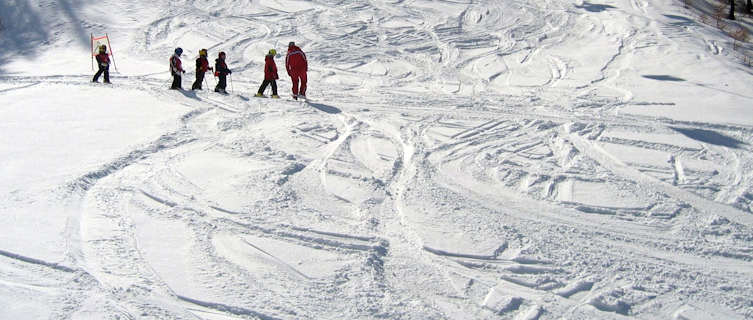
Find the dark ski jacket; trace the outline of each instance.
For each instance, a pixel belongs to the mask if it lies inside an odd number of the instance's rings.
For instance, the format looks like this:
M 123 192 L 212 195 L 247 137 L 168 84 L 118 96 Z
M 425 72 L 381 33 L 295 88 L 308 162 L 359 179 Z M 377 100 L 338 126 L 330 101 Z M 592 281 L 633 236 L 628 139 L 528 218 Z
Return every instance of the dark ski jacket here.
M 99 66 L 103 68 L 107 68 L 109 65 L 109 57 L 107 53 L 98 53 L 96 56 L 96 60 Z
M 289 46 L 288 51 L 286 57 L 286 69 L 289 75 L 296 73 L 307 72 L 307 61 L 305 53 L 297 46 Z
M 215 58 L 215 76 L 225 76 L 232 73 L 233 72 L 229 69 L 228 69 L 224 59 L 217 58 L 216 60 Z
M 276 64 L 274 61 L 274 55 L 266 55 L 265 60 L 265 66 L 264 70 L 265 74 L 264 80 L 274 80 L 279 79 Z
M 199 73 L 204 73 L 208 71 L 210 69 L 208 60 L 206 57 L 200 56 L 200 57 L 196 59 L 196 72 Z

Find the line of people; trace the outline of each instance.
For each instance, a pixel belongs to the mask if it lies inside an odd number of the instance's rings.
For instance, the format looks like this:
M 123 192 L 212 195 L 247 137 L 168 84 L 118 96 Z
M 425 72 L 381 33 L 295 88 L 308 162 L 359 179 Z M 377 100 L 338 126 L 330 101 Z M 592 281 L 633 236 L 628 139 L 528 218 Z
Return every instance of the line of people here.
M 232 74 L 225 61 L 226 57 L 225 52 L 220 52 L 215 62 L 214 68 L 210 67 L 207 56 L 208 52 L 206 48 L 199 50 L 199 56 L 196 60 L 196 79 L 192 85 L 192 90 L 203 90 L 202 85 L 204 81 L 205 73 L 210 70 L 214 71 L 214 75 L 220 79 L 213 91 L 227 94 L 226 88 L 227 84 L 227 76 Z M 169 58 L 171 74 L 173 79 L 170 89 L 176 90 L 182 89 L 182 75 L 186 72 L 183 67 L 180 57 L 183 53 L 183 49 L 179 47 L 175 49 L 174 54 Z
M 305 53 L 293 42 L 288 43 L 288 51 L 286 57 L 286 71 L 291 78 L 293 98 L 296 99 L 301 98 L 305 99 L 307 86 L 307 70 L 308 66 Z M 202 84 L 204 81 L 204 74 L 208 71 L 213 71 L 215 76 L 219 78 L 214 91 L 226 94 L 227 76 L 232 74 L 225 61 L 226 57 L 225 52 L 220 52 L 215 62 L 214 68 L 210 67 L 207 57 L 207 49 L 200 49 L 199 56 L 196 60 L 196 78 L 192 86 L 192 90 L 202 90 Z M 277 68 L 274 58 L 277 54 L 276 49 L 270 49 L 265 56 L 264 79 L 255 95 L 257 97 L 263 97 L 263 94 L 267 87 L 271 85 L 272 91 L 272 98 L 279 98 L 276 80 L 279 79 Z M 170 68 L 173 79 L 170 89 L 182 89 L 182 76 L 185 72 L 182 66 L 182 62 L 180 58 L 183 52 L 182 48 L 178 47 L 170 58 Z M 105 73 L 106 82 L 109 81 L 108 73 Z M 95 81 L 100 73 L 95 76 Z
M 286 73 L 291 77 L 293 98 L 297 100 L 299 97 L 305 99 L 307 86 L 307 59 L 305 53 L 293 42 L 289 42 L 286 58 Z M 225 52 L 220 52 L 213 68 L 209 66 L 207 49 L 201 49 L 196 60 L 196 78 L 192 85 L 191 90 L 202 90 L 205 73 L 211 70 L 219 79 L 215 88 L 215 92 L 227 94 L 226 88 L 228 75 L 232 74 L 225 61 L 226 57 Z M 272 98 L 279 98 L 276 82 L 279 78 L 274 58 L 277 54 L 276 49 L 270 49 L 265 57 L 264 79 L 255 96 L 262 97 L 267 87 L 271 85 L 272 91 Z M 173 80 L 170 89 L 182 89 L 182 76 L 185 72 L 180 58 L 183 52 L 183 48 L 177 47 L 170 59 L 170 69 Z M 106 45 L 100 45 L 96 57 L 98 69 L 91 82 L 98 82 L 99 76 L 104 75 L 104 83 L 110 83 L 109 72 L 110 61 Z

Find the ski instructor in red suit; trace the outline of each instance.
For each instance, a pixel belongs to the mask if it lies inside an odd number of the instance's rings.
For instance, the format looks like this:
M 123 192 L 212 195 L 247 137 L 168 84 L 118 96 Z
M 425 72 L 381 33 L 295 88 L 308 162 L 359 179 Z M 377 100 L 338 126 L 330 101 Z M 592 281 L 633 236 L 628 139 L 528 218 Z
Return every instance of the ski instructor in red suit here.
M 307 84 L 307 61 L 305 53 L 293 42 L 289 42 L 288 51 L 286 57 L 286 70 L 292 81 L 292 88 L 293 98 L 297 100 L 300 97 L 305 99 Z M 300 89 L 299 86 L 299 80 L 300 82 Z

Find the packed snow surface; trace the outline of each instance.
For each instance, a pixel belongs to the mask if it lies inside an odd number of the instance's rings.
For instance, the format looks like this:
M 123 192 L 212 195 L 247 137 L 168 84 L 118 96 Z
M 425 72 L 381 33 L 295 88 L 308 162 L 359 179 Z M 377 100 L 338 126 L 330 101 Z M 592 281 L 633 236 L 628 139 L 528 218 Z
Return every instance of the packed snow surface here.
M 0 4 L 0 319 L 752 319 L 753 311 L 753 72 L 733 53 L 731 39 L 677 2 L 668 0 L 543 1 L 403 0 L 212 0 L 208 1 L 12 0 Z M 223 50 L 232 69 L 227 96 L 212 92 L 216 79 L 208 75 L 202 91 L 169 91 L 168 58 L 177 46 L 184 48 L 184 88 L 190 88 L 198 49 L 207 48 L 211 62 Z M 283 59 L 290 40 L 307 52 L 309 101 L 293 101 Z M 91 82 L 90 34 L 110 36 L 112 54 L 111 85 Z M 276 48 L 281 100 L 252 97 L 263 79 L 264 53 Z

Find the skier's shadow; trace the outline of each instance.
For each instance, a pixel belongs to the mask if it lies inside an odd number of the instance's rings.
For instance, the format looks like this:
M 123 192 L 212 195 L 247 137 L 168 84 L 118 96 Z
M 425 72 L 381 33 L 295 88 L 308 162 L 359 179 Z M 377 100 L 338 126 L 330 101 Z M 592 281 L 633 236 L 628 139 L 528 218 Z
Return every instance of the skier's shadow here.
M 180 89 L 182 90 L 174 90 L 177 91 L 184 95 L 185 97 L 201 101 L 201 100 L 197 95 L 195 91 L 191 90 L 186 90 Z
M 341 110 L 335 107 L 323 104 L 309 102 L 309 106 L 310 105 L 314 108 L 326 113 L 333 114 L 338 114 L 342 112 Z

